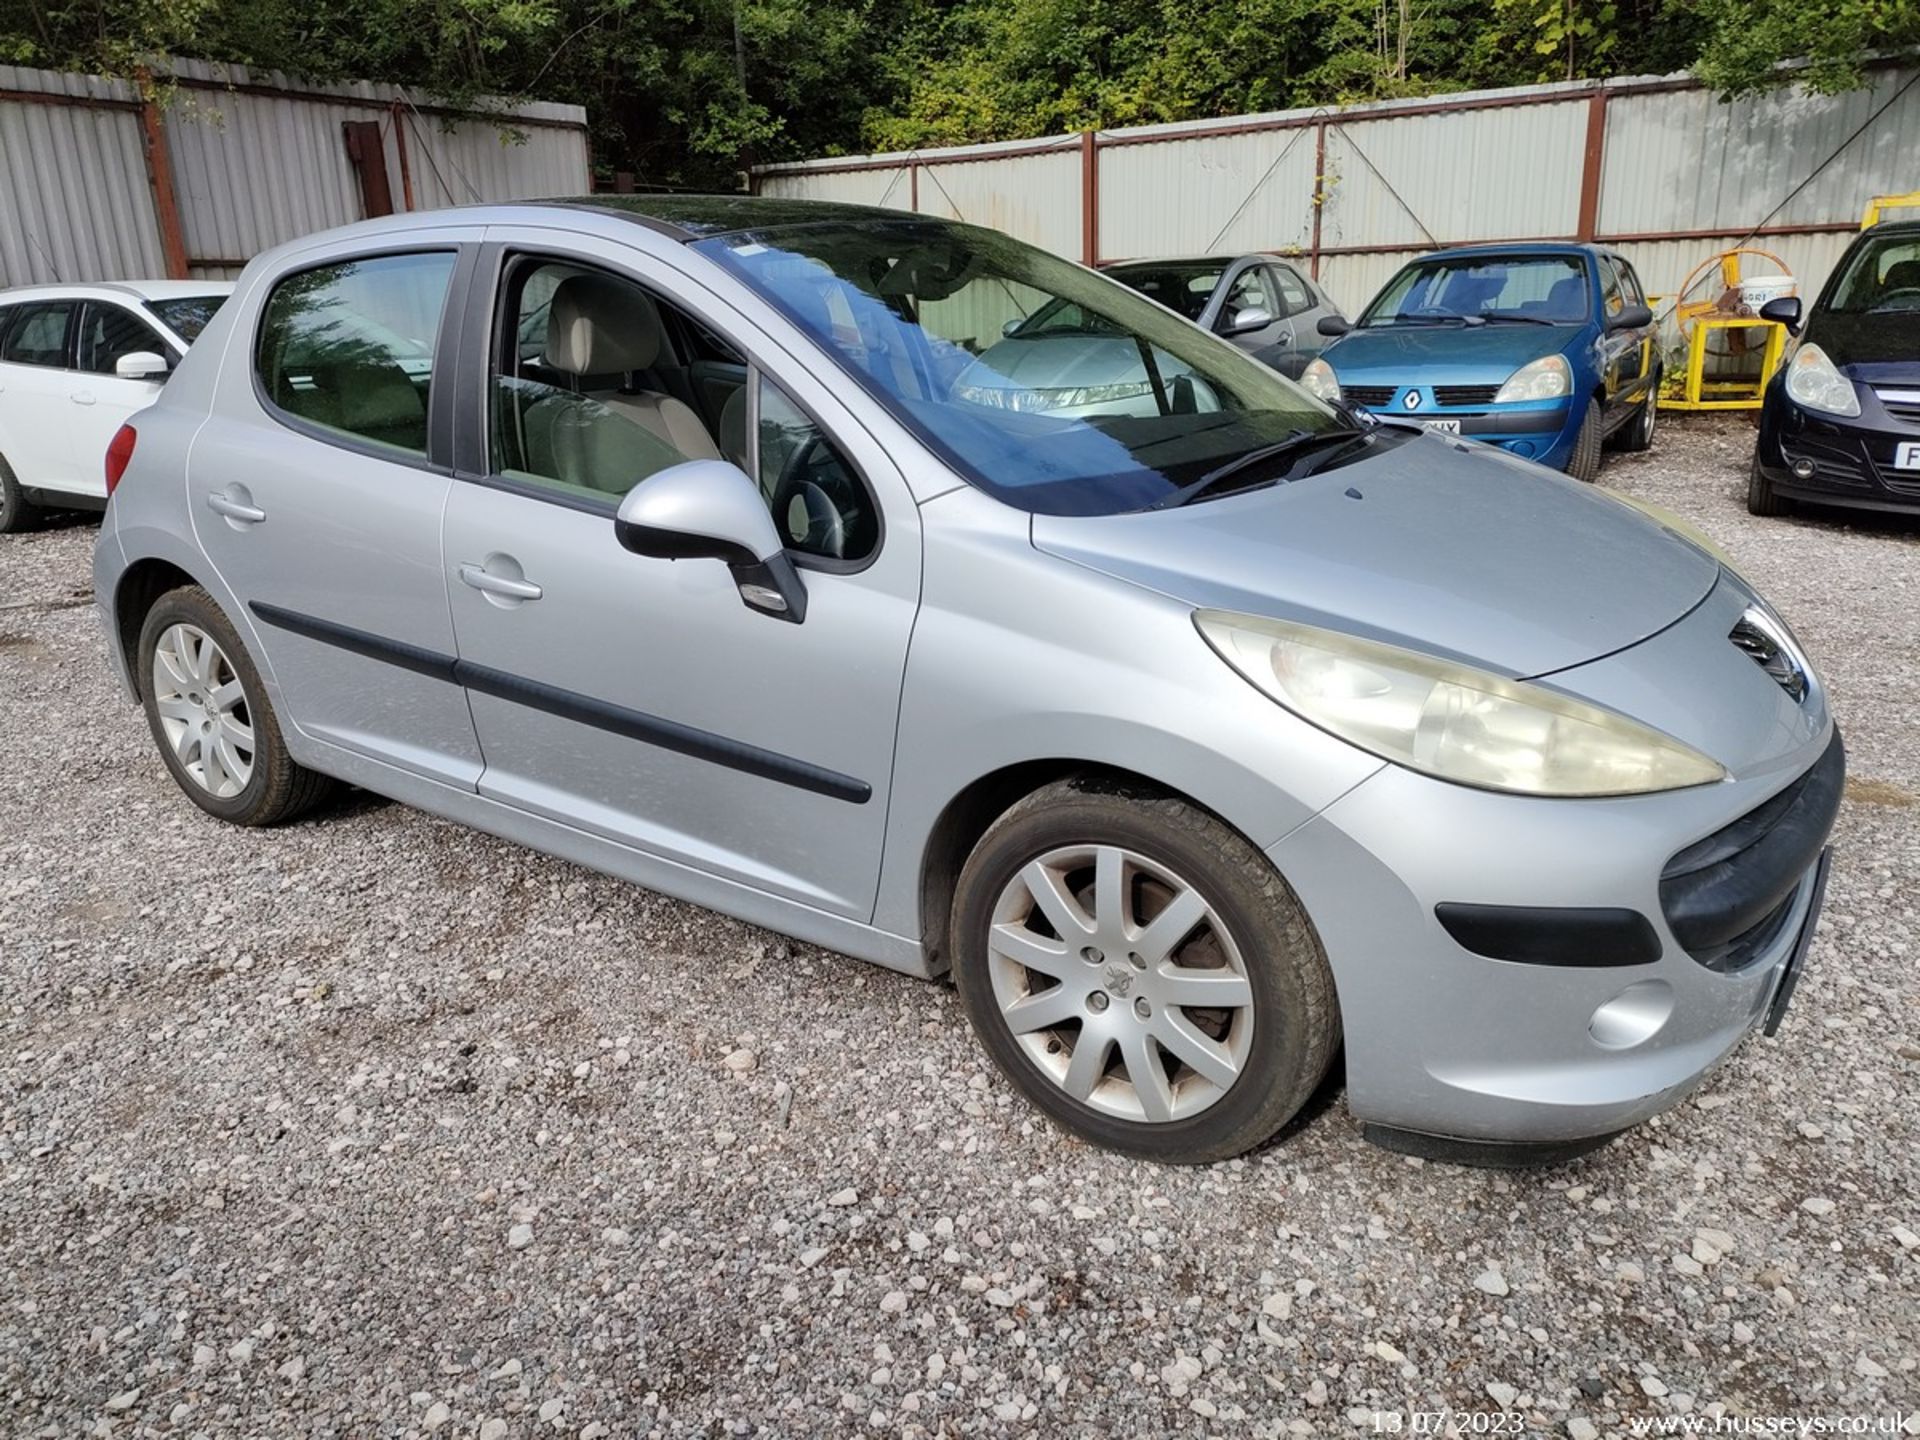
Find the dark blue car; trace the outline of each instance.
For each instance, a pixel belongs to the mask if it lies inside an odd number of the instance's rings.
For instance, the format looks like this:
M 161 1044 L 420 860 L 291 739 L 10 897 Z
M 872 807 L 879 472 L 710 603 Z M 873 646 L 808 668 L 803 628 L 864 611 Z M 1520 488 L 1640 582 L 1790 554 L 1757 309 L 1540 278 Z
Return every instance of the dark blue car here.
M 1653 319 L 1638 277 L 1625 258 L 1592 244 L 1544 243 L 1461 247 L 1423 256 L 1397 272 L 1350 329 L 1337 321 L 1322 322 L 1324 331 L 1341 336 L 1305 369 L 1301 381 L 1316 393 L 1480 440 L 1590 481 L 1598 470 L 1602 445 L 1610 439 L 1626 450 L 1645 450 L 1653 441 L 1660 374 Z

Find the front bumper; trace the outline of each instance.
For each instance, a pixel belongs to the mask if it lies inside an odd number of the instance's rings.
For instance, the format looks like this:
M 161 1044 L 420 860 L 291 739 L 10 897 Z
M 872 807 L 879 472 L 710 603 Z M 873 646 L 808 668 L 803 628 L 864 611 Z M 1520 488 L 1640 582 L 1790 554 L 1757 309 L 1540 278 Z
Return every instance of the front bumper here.
M 1673 1106 L 1766 1017 L 1788 964 L 1815 922 L 1822 853 L 1845 768 L 1831 726 L 1790 770 L 1690 790 L 1609 800 L 1546 800 L 1470 790 L 1389 766 L 1270 849 L 1319 931 L 1334 971 L 1345 1026 L 1349 1108 L 1372 1131 L 1506 1144 L 1559 1145 L 1618 1132 Z M 1755 841 L 1738 823 L 1811 776 L 1825 756 L 1820 804 L 1767 853 L 1728 848 L 1721 880 L 1737 899 L 1719 919 L 1738 914 L 1750 940 L 1733 969 L 1715 969 L 1677 935 L 1660 891 L 1671 862 L 1719 834 Z M 1547 964 L 1498 959 L 1465 948 L 1438 916 L 1439 907 L 1457 904 L 1638 913 L 1658 938 L 1655 958 L 1636 947 Z M 1680 928 L 1701 922 L 1707 890 L 1696 888 Z M 1761 892 L 1779 895 L 1754 919 L 1750 905 Z
M 1468 405 L 1443 403 L 1455 387 L 1409 386 L 1357 388 L 1370 397 L 1364 406 L 1384 418 L 1448 429 L 1457 425 L 1459 434 L 1555 468 L 1563 468 L 1570 457 L 1583 411 L 1577 417 L 1567 399 L 1519 402 L 1498 405 L 1488 402 Z
M 1920 420 L 1908 420 L 1889 412 L 1869 386 L 1858 386 L 1863 414 L 1855 419 L 1827 416 L 1803 409 L 1788 398 L 1777 381 L 1766 396 L 1756 454 L 1757 467 L 1780 495 L 1820 504 L 1910 513 L 1920 508 L 1920 469 L 1899 467 L 1899 457 L 1916 453 L 1904 448 L 1920 444 Z

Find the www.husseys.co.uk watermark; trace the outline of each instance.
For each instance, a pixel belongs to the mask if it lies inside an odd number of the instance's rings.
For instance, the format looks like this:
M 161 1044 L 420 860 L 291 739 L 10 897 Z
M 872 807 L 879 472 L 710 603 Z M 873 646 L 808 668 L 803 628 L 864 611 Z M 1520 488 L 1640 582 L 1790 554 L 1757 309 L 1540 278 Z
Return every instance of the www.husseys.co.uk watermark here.
M 1920 1412 L 1895 1412 L 1887 1414 L 1807 1415 L 1681 1415 L 1634 1417 L 1608 1429 L 1607 1433 L 1641 1436 L 1736 1435 L 1787 1437 L 1836 1436 L 1920 1436 Z M 1536 1432 L 1526 1416 L 1516 1411 L 1437 1410 L 1373 1411 L 1371 1428 L 1374 1434 L 1451 1436 L 1527 1436 Z

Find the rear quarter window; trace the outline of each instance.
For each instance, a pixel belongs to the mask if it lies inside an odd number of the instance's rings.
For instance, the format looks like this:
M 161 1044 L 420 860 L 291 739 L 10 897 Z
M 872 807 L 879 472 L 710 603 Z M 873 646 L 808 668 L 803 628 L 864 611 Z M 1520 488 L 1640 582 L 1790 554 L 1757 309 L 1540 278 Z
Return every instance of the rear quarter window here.
M 254 360 L 260 391 L 272 408 L 305 425 L 408 455 L 425 455 L 437 333 L 456 256 L 450 251 L 354 258 L 285 276 L 276 283 L 262 312 Z

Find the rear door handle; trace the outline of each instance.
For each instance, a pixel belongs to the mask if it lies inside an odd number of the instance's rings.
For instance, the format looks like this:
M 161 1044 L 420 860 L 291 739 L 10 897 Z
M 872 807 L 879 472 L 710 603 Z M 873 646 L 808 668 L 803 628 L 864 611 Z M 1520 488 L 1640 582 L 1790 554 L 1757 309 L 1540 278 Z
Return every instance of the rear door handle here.
M 524 601 L 538 600 L 545 594 L 541 586 L 528 580 L 495 574 L 479 565 L 463 562 L 458 568 L 459 578 L 468 586 L 484 593 Z
M 90 406 L 96 403 L 96 397 L 91 391 L 83 390 L 70 393 L 70 397 L 73 402 L 81 405 Z
M 263 522 L 266 518 L 266 513 L 257 507 L 233 498 L 221 492 L 212 492 L 205 498 L 209 508 L 230 520 L 251 524 Z

